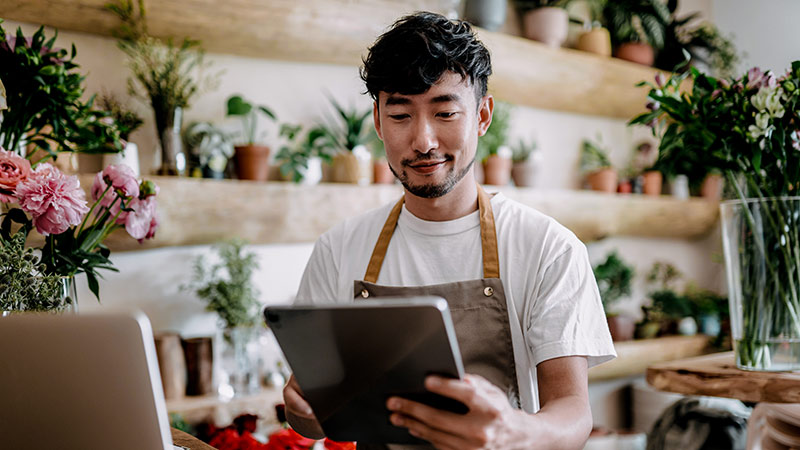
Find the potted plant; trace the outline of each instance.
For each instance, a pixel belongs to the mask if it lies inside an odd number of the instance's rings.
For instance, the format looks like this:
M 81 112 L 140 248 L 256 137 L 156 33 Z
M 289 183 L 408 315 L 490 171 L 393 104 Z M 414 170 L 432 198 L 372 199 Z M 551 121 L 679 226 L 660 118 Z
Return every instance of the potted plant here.
M 199 42 L 185 38 L 177 45 L 171 39 L 163 43 L 148 34 L 144 0 L 117 0 L 106 7 L 122 22 L 113 34 L 118 38 L 118 47 L 128 56 L 128 65 L 133 75 L 128 84 L 130 94 L 148 102 L 152 108 L 161 150 L 161 165 L 155 172 L 160 175 L 184 175 L 186 170 L 186 157 L 183 151 L 180 133 L 184 110 L 188 108 L 197 94 L 214 86 L 218 79 L 218 74 L 207 74 L 208 64 Z
M 604 56 L 611 56 L 612 52 L 610 33 L 607 28 L 603 26 L 603 10 L 607 0 L 586 0 L 585 3 L 588 8 L 589 16 L 588 20 L 583 21 L 570 18 L 570 21 L 582 24 L 584 31 L 578 35 L 576 46 L 579 50 Z
M 755 67 L 739 78 L 718 79 L 694 69 L 671 77 L 663 86 L 651 85 L 648 98 L 659 107 L 635 118 L 632 123 L 653 124 L 654 135 L 661 138 L 660 148 L 681 147 L 702 157 L 704 173 L 713 168 L 722 172 L 737 200 L 722 203 L 721 210 L 724 252 L 726 260 L 732 329 L 737 366 L 753 370 L 792 370 L 800 368 L 800 356 L 786 352 L 800 337 L 800 302 L 794 293 L 800 292 L 800 281 L 796 275 L 800 269 L 800 235 L 796 220 L 800 213 L 800 198 L 796 197 L 800 168 L 800 61 L 794 61 L 790 69 L 778 76 Z M 678 94 L 678 86 L 688 76 L 693 82 L 690 91 Z
M 136 144 L 130 141 L 130 135 L 143 124 L 143 120 L 134 112 L 130 110 L 124 105 L 111 93 L 105 93 L 98 98 L 98 107 L 110 114 L 109 116 L 115 123 L 119 131 L 120 139 L 125 143 L 122 151 L 118 153 L 113 153 L 104 155 L 103 160 L 103 166 L 107 166 L 113 164 L 125 164 L 131 168 L 136 175 L 140 174 L 138 154 L 138 148 Z
M 655 51 L 664 46 L 664 31 L 670 15 L 666 5 L 660 0 L 615 0 L 606 2 L 603 12 L 606 24 L 609 30 L 616 57 L 652 67 L 655 57 Z
M 628 316 L 611 311 L 612 305 L 631 292 L 631 284 L 635 273 L 633 268 L 620 259 L 619 255 L 614 251 L 608 255 L 605 261 L 593 268 L 594 275 L 596 279 L 600 295 L 607 318 L 612 340 L 618 341 L 632 340 L 635 328 L 635 320 Z
M 276 120 L 274 113 L 265 106 L 252 104 L 243 99 L 240 95 L 233 95 L 227 99 L 227 116 L 239 117 L 242 125 L 241 139 L 243 144 L 235 146 L 235 160 L 238 179 L 261 181 L 266 181 L 268 177 L 270 148 L 264 145 L 257 145 L 258 112 L 272 120 Z
M 221 395 L 229 396 L 255 392 L 259 389 L 258 362 L 251 349 L 258 345 L 256 341 L 259 321 L 258 291 L 252 281 L 253 272 L 258 268 L 256 254 L 245 250 L 246 242 L 238 238 L 219 243 L 214 246 L 216 261 L 210 261 L 203 255 L 197 257 L 194 262 L 192 278 L 188 288 L 192 289 L 197 297 L 206 302 L 206 310 L 217 314 L 222 328 L 222 340 L 218 342 L 225 347 L 220 350 L 221 357 L 213 359 L 222 362 L 223 379 L 218 389 Z
M 496 102 L 492 117 L 492 121 L 486 133 L 479 138 L 477 153 L 483 156 L 483 175 L 485 184 L 503 186 L 508 184 L 510 179 L 512 162 L 512 150 L 506 145 L 510 123 L 510 105 L 502 102 Z
M 511 175 L 515 185 L 519 187 L 532 187 L 534 183 L 535 178 L 538 167 L 539 152 L 537 152 L 537 144 L 535 140 L 529 140 L 519 139 L 516 145 L 512 147 L 512 159 L 513 163 L 511 171 Z
M 217 127 L 208 122 L 193 122 L 183 131 L 183 141 L 189 150 L 190 158 L 202 177 L 214 179 L 223 179 L 229 159 L 233 156 L 234 149 L 230 135 Z
M 281 174 L 294 182 L 311 185 L 318 184 L 322 178 L 322 161 L 330 162 L 331 158 L 325 150 L 324 143 L 326 132 L 319 127 L 314 127 L 303 134 L 301 125 L 281 124 L 280 134 L 286 141 L 275 157 Z
M 617 191 L 617 172 L 612 166 L 610 161 L 607 155 L 607 151 L 598 144 L 587 139 L 583 140 L 580 161 L 580 169 L 591 189 L 602 192 L 613 193 Z
M 372 115 L 372 108 L 360 112 L 355 108 L 345 109 L 332 98 L 330 100 L 336 112 L 337 119 L 329 120 L 329 124 L 322 127 L 326 135 L 328 146 L 333 153 L 332 162 L 332 182 L 351 183 L 363 185 L 370 184 L 372 180 L 371 154 L 367 147 L 371 141 L 369 119 Z
M 568 34 L 569 17 L 565 9 L 570 0 L 514 0 L 515 5 L 522 16 L 523 28 L 523 35 L 527 38 L 541 42 L 551 47 L 559 48 L 565 42 Z

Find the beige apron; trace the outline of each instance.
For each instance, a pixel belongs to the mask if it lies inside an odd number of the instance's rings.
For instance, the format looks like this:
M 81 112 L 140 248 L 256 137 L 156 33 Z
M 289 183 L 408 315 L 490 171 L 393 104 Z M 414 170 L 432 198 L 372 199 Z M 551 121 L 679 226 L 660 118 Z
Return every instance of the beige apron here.
M 445 298 L 449 305 L 464 366 L 466 372 L 482 376 L 506 392 L 512 405 L 519 408 L 518 388 L 507 304 L 499 272 L 499 262 L 495 224 L 490 199 L 481 187 L 477 185 L 479 209 L 484 278 L 473 280 L 425 286 L 406 287 L 382 286 L 376 284 L 388 246 L 395 229 L 403 204 L 403 198 L 392 209 L 375 246 L 363 281 L 354 281 L 354 293 L 356 300 L 370 298 L 408 296 L 433 295 Z M 429 446 L 375 445 L 359 444 L 358 448 L 367 450 L 392 448 L 397 449 L 408 448 L 421 449 Z

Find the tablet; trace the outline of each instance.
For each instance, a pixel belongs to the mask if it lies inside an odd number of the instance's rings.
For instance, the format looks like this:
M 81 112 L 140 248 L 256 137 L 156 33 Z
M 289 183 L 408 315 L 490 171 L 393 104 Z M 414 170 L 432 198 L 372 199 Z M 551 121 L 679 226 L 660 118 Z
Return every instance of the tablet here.
M 467 408 L 460 402 L 431 393 L 424 388 L 424 377 L 433 374 L 459 379 L 463 377 L 463 368 L 454 329 L 446 301 L 439 297 L 414 297 L 401 299 L 359 300 L 349 304 L 317 306 L 274 306 L 265 308 L 264 313 L 267 324 L 271 328 L 298 383 L 328 438 L 338 441 L 357 441 L 364 443 L 420 444 L 426 442 L 410 435 L 405 428 L 395 427 L 390 422 L 386 402 L 388 397 L 396 395 L 454 412 L 465 413 Z

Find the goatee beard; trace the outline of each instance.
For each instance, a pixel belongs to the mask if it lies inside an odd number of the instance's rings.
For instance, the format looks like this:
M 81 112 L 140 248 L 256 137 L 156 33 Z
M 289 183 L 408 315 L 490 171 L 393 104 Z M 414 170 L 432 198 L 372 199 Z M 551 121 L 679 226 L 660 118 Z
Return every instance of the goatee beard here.
M 408 178 L 404 170 L 401 176 L 389 165 L 391 171 L 409 193 L 421 198 L 438 198 L 443 196 L 452 191 L 455 187 L 469 172 L 475 162 L 473 158 L 468 165 L 458 172 L 455 172 L 455 169 L 451 169 L 444 181 L 439 184 L 433 184 L 413 185 L 408 182 Z

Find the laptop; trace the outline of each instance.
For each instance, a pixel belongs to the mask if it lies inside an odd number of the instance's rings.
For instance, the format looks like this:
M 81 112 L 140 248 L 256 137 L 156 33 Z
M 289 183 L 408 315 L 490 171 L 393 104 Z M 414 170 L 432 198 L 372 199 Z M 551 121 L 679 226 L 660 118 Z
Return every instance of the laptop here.
M 79 314 L 18 314 L 0 318 L 0 447 L 18 450 L 36 449 L 87 450 L 99 449 L 138 450 L 147 449 L 170 450 L 184 448 L 173 446 L 150 322 L 142 312 L 119 312 Z
M 387 398 L 393 395 L 409 398 L 438 408 L 460 413 L 466 413 L 466 407 L 458 401 L 433 394 L 423 387 L 426 375 L 435 374 L 452 378 L 462 378 L 463 368 L 455 333 L 446 300 L 436 297 L 415 297 L 402 299 L 362 300 L 347 304 L 276 306 L 267 307 L 264 311 L 265 320 L 273 332 L 305 396 L 327 436 L 333 440 L 366 443 L 420 444 L 425 442 L 410 435 L 405 428 L 395 427 L 389 421 L 389 412 L 385 405 Z

